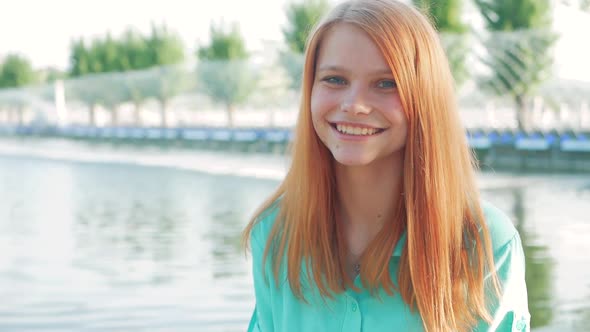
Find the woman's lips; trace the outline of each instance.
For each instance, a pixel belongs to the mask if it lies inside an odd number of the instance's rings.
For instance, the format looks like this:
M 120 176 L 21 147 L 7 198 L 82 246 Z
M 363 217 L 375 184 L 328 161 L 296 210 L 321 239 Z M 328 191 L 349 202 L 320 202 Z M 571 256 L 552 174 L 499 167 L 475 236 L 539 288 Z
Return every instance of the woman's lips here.
M 330 125 L 338 134 L 346 137 L 355 138 L 366 138 L 375 136 L 381 133 L 387 129 L 382 128 L 378 128 L 366 125 L 360 124 L 336 123 L 330 123 Z

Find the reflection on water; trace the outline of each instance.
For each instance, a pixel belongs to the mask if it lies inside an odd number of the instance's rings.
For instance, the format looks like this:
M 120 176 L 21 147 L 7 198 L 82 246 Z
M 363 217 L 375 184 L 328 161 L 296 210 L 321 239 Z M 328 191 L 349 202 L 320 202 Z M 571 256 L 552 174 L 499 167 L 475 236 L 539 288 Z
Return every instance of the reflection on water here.
M 579 317 L 575 319 L 575 324 L 574 322 L 575 329 L 579 331 L 590 330 L 590 278 L 584 278 L 582 282 L 578 285 L 582 292 L 586 294 L 586 296 L 583 301 L 583 304 L 581 310 L 576 310 L 575 316 Z M 590 204 L 590 182 L 589 182 L 577 192 L 580 197 L 584 197 L 585 202 L 587 202 L 585 211 L 588 213 Z M 590 251 L 584 251 L 579 254 L 586 257 L 590 256 Z M 588 262 L 586 262 L 586 265 L 581 265 L 579 269 L 588 269 Z M 588 234 L 586 234 L 586 239 L 588 239 Z
M 240 331 L 250 316 L 253 302 L 249 265 L 239 247 L 239 233 L 255 207 L 274 187 L 275 183 L 267 181 L 206 176 L 190 172 L 120 165 L 97 165 L 47 161 L 23 158 L 0 158 L 0 252 L 0 331 L 33 331 L 50 329 L 57 331 Z
M 484 196 L 493 202 L 510 215 L 521 237 L 525 253 L 529 307 L 531 315 L 531 327 L 536 331 L 574 331 L 587 330 L 588 318 L 584 313 L 590 306 L 590 290 L 588 280 L 590 280 L 590 258 L 586 253 L 590 251 L 590 245 L 586 240 L 590 234 L 590 219 L 587 214 L 590 206 L 590 192 L 584 189 L 590 182 L 588 176 L 546 176 L 517 177 L 527 179 L 528 183 L 517 183 L 513 186 L 484 190 Z
M 551 295 L 553 292 L 552 281 L 553 283 L 553 262 L 549 255 L 547 246 L 540 243 L 537 236 L 532 229 L 527 229 L 526 211 L 524 205 L 524 195 L 522 187 L 514 187 L 512 191 L 514 203 L 513 212 L 514 220 L 516 227 L 520 234 L 525 254 L 526 274 L 526 281 L 528 293 L 529 307 L 531 315 L 531 328 L 542 327 L 548 325 L 553 318 L 553 309 L 554 303 L 551 303 Z
M 86 164 L 17 157 L 0 157 L 0 299 L 0 331 L 244 331 L 254 305 L 250 275 L 250 264 L 240 249 L 240 233 L 254 210 L 274 188 L 277 182 L 242 177 L 214 176 L 193 172 L 115 164 Z M 518 176 L 510 179 L 516 186 L 504 187 L 506 176 L 483 175 L 487 183 L 503 184 L 484 191 L 484 197 L 511 215 L 521 235 L 525 250 L 532 326 L 540 331 L 583 330 L 590 322 L 590 259 L 585 253 L 590 252 L 590 246 L 586 240 L 590 234 L 590 223 L 587 215 L 590 190 L 583 189 L 590 183 L 590 177 L 579 176 L 529 177 Z

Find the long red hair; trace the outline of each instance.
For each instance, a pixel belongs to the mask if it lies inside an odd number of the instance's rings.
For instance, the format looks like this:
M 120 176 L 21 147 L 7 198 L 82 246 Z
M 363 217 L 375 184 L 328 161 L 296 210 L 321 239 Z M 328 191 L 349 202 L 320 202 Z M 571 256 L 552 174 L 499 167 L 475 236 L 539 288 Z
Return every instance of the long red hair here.
M 457 331 L 470 330 L 480 318 L 490 322 L 489 304 L 489 285 L 497 294 L 499 285 L 495 272 L 490 237 L 482 212 L 475 176 L 475 163 L 467 143 L 457 110 L 453 79 L 436 31 L 426 17 L 414 8 L 396 1 L 384 0 L 346 1 L 334 8 L 310 35 L 305 54 L 301 103 L 291 151 L 292 159 L 290 169 L 274 194 L 261 207 L 243 232 L 246 247 L 253 228 L 263 213 L 277 202 L 279 211 L 266 245 L 264 260 L 271 256 L 274 274 L 277 281 L 282 264 L 287 264 L 287 277 L 294 294 L 303 300 L 301 281 L 303 263 L 311 273 L 307 277 L 314 282 L 323 297 L 331 297 L 353 284 L 344 271 L 343 254 L 345 248 L 335 216 L 335 177 L 332 166 L 333 158 L 314 131 L 311 118 L 310 105 L 318 49 L 327 30 L 341 22 L 353 24 L 366 32 L 380 49 L 396 80 L 399 96 L 408 121 L 408 135 L 405 148 L 403 194 L 399 202 L 391 202 L 398 206 L 397 218 L 390 220 L 370 244 L 361 258 L 363 284 L 373 291 L 382 288 L 388 293 L 399 292 L 406 303 L 420 312 L 426 331 Z M 404 231 L 407 235 L 407 241 L 401 257 L 398 276 L 390 275 L 388 267 L 395 246 Z M 486 278 L 486 273 L 491 273 L 490 284 Z M 398 286 L 393 283 L 396 277 Z

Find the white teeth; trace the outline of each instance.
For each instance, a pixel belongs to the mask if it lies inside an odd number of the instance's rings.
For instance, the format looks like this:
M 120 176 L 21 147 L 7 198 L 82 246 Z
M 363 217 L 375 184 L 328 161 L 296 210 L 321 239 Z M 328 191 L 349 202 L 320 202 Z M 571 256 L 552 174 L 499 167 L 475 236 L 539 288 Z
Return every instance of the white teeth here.
M 378 129 L 370 128 L 365 128 L 349 126 L 345 125 L 337 124 L 336 127 L 339 132 L 344 133 L 350 135 L 362 135 L 360 136 L 372 135 L 376 133 Z

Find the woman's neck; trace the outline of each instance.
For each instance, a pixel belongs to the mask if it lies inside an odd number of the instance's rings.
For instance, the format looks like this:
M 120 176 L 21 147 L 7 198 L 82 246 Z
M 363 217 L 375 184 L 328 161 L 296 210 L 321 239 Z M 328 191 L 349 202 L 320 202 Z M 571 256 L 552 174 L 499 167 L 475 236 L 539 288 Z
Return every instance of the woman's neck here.
M 402 161 L 397 162 L 384 162 L 363 166 L 348 166 L 337 164 L 335 168 L 336 174 L 338 202 L 337 213 L 340 222 L 344 227 L 344 234 L 347 240 L 349 249 L 353 256 L 361 255 L 368 244 L 378 233 L 386 221 L 393 218 L 403 183 L 402 172 Z

